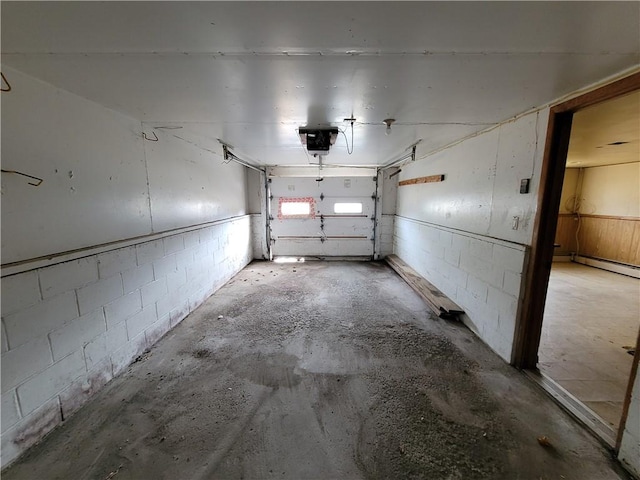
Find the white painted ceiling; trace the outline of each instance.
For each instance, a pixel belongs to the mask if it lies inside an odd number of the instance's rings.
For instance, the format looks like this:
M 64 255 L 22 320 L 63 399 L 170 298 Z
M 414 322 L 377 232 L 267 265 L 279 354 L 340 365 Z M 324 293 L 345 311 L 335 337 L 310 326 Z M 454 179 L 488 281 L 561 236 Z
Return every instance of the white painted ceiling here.
M 581 168 L 628 163 L 640 162 L 640 91 L 600 103 L 575 113 L 573 119 L 567 162 L 567 168 Z
M 173 133 L 214 146 L 218 138 L 234 146 L 234 152 L 256 163 L 272 165 L 304 165 L 312 162 L 301 145 L 296 128 L 307 125 L 333 125 L 350 132 L 344 118 L 355 117 L 353 154 L 348 156 L 344 136 L 340 136 L 325 163 L 347 165 L 382 165 L 402 155 L 408 146 L 421 139 L 417 156 L 423 156 L 440 147 L 640 63 L 640 2 L 119 2 L 2 2 L 2 63 L 145 122 L 147 129 L 156 126 L 183 127 Z M 397 118 L 391 136 L 385 136 L 383 118 Z

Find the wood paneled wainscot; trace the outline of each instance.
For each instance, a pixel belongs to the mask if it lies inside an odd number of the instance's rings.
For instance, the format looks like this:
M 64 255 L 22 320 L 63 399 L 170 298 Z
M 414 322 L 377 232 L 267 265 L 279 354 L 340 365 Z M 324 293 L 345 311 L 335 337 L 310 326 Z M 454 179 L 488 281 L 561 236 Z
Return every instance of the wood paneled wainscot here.
M 640 218 L 582 214 L 578 218 L 578 214 L 559 214 L 555 240 L 555 255 L 564 255 L 577 252 L 584 256 L 598 258 L 636 266 L 640 266 Z M 576 233 L 578 242 L 576 242 Z
M 632 265 L 640 267 L 640 218 L 634 217 L 623 217 L 592 215 L 580 215 L 580 228 L 578 233 L 579 247 L 579 253 L 586 256 L 599 258 Z
M 567 255 L 576 252 L 577 247 L 576 236 L 576 232 L 578 224 L 578 219 L 576 214 L 559 214 L 554 244 L 557 245 L 554 250 L 554 255 Z

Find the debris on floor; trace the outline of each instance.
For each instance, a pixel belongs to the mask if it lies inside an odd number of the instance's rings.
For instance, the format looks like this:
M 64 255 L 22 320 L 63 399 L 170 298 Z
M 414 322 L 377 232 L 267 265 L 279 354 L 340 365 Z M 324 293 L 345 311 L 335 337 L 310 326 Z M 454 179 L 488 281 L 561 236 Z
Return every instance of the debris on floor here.
M 541 446 L 546 447 L 551 447 L 552 445 L 548 437 L 546 436 L 539 436 L 537 439 L 538 442 Z

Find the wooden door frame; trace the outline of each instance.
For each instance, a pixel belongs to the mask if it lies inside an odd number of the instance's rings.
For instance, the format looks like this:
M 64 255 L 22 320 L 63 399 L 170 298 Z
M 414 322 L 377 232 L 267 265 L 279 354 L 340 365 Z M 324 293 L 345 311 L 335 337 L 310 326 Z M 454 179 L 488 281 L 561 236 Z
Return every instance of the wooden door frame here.
M 631 402 L 631 398 L 636 377 L 638 374 L 640 355 L 640 331 L 639 329 L 636 344 L 636 348 L 633 360 L 624 400 L 622 413 L 616 439 L 615 451 L 618 452 L 620 448 L 625 429 Z
M 557 223 L 573 114 L 577 111 L 601 102 L 640 90 L 640 71 L 624 78 L 551 107 L 549 117 L 538 195 L 538 200 L 531 247 L 525 278 L 524 294 L 521 314 L 516 330 L 513 363 L 519 369 L 536 369 L 544 309 L 554 250 L 554 240 Z

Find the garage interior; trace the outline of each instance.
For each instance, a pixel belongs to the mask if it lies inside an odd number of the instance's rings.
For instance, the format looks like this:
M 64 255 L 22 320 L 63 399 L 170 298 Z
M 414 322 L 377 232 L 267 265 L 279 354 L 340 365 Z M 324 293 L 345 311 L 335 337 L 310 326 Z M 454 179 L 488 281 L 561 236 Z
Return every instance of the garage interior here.
M 630 366 L 614 442 L 582 425 L 521 371 L 532 292 L 546 290 L 549 273 L 538 259 L 543 219 L 581 225 L 566 253 L 583 263 L 606 260 L 637 272 L 637 263 L 595 251 L 583 237 L 599 221 L 626 223 L 617 236 L 637 248 L 638 199 L 607 195 L 593 212 L 587 201 L 560 201 L 561 211 L 546 208 L 556 108 L 604 92 L 638 117 L 640 82 L 640 3 L 631 2 L 2 2 L 2 306 L 2 469 L 6 478 L 66 478 L 80 471 L 83 478 L 432 478 L 620 478 L 640 474 L 640 384 L 637 358 L 616 347 Z M 401 262 L 451 306 L 442 319 L 384 261 Z M 619 177 L 638 187 L 638 129 L 609 140 L 637 157 Z M 568 155 L 565 181 L 585 190 L 598 166 L 574 168 Z M 544 321 L 538 367 L 546 376 L 548 341 L 564 337 L 547 330 L 554 322 Z M 572 113 L 576 129 L 592 107 Z M 556 278 L 552 267 L 547 299 L 552 303 Z M 565 261 L 560 268 L 600 269 Z M 637 279 L 626 276 L 630 293 L 638 292 Z M 622 247 L 605 247 L 617 254 L 631 254 Z M 618 314 L 608 309 L 599 314 L 606 320 Z M 624 344 L 637 349 L 637 336 Z

